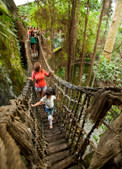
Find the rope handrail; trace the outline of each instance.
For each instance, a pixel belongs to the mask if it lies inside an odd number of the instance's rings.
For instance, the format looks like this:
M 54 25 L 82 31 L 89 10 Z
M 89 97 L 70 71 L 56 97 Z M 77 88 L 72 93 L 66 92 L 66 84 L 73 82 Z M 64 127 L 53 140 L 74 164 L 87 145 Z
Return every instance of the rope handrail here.
M 79 160 L 84 162 L 89 152 L 89 145 L 92 152 L 96 152 L 100 157 L 105 155 L 101 151 L 97 150 L 97 146 L 93 140 L 93 138 L 95 131 L 101 124 L 105 124 L 109 130 L 111 129 L 104 119 L 105 119 L 107 113 L 113 105 L 116 105 L 118 109 L 116 109 L 121 111 L 122 99 L 122 88 L 116 87 L 95 88 L 83 87 L 77 86 L 63 80 L 55 75 L 51 76 L 53 77 L 48 78 L 48 83 L 56 89 L 61 91 L 60 98 L 56 105 L 55 117 L 61 125 L 62 131 L 64 132 L 67 139 L 72 150 L 72 154 Z M 44 168 L 44 162 L 43 160 L 45 155 L 44 148 L 46 143 L 44 141 L 43 130 L 40 112 L 40 108 L 36 108 L 32 110 L 31 105 L 32 102 L 37 100 L 33 85 L 30 80 L 27 80 L 22 92 L 20 96 L 15 100 L 11 100 L 11 104 L 7 106 L 0 108 L 0 147 L 2 147 L 2 155 L 4 156 L 4 160 L 1 160 L 0 167 L 1 168 L 4 166 L 11 169 L 12 167 L 20 169 L 22 168 L 26 169 L 27 168 L 24 163 L 20 157 L 20 154 L 29 165 L 33 168 L 35 167 L 40 169 Z M 28 74 L 29 76 L 33 66 L 31 61 L 30 50 L 30 46 L 29 41 L 26 41 L 25 47 L 28 66 Z M 49 66 L 43 51 L 40 38 L 39 37 L 40 49 L 40 55 L 39 60 L 42 64 L 45 69 L 51 70 L 50 66 Z M 12 161 L 13 158 L 13 164 L 6 166 L 7 165 L 6 161 Z M 120 130 L 117 128 L 118 135 Z M 17 164 L 14 164 L 16 160 Z M 115 129 L 111 128 L 115 131 Z
M 0 160 L 0 167 L 2 169 L 2 168 L 11 169 L 13 168 L 18 169 L 26 169 L 28 168 L 26 163 L 30 163 L 29 164 L 33 169 L 36 165 L 38 169 L 42 169 L 42 168 L 44 164 L 42 160 L 44 155 L 42 144 L 43 140 L 41 133 L 41 129 L 40 128 L 42 124 L 41 124 L 39 115 L 37 115 L 41 113 L 37 110 L 34 113 L 32 110 L 30 104 L 32 100 L 36 100 L 34 89 L 31 81 L 27 80 L 25 85 L 21 93 L 16 99 L 10 100 L 10 105 L 0 107 L 0 147 L 2 148 L 2 152 L 0 149 L 0 159 L 2 158 L 5 160 Z M 30 50 L 29 52 L 30 46 L 29 41 L 26 41 L 25 44 L 26 57 L 28 65 L 28 76 L 32 70 L 32 64 L 30 61 Z
M 71 84 L 71 83 L 66 81 L 66 80 L 61 79 L 61 78 L 54 74 L 55 75 L 53 75 L 55 80 L 56 80 L 63 85 L 65 85 L 65 86 L 74 90 L 77 90 L 88 93 L 89 95 L 91 93 L 92 95 L 92 92 L 98 91 L 100 89 L 104 89 L 101 87 L 95 87 L 97 88 L 87 87 L 78 86 Z M 39 38 L 40 47 L 41 55 L 42 55 L 45 62 L 46 66 L 48 70 L 48 71 L 52 71 L 52 70 L 47 61 L 44 54 L 43 53 L 41 42 L 41 39 Z M 120 87 L 104 87 L 105 90 L 110 90 L 119 91 L 117 92 L 122 91 L 122 88 Z
M 112 106 L 113 105 L 118 105 L 116 106 L 122 105 L 122 88 L 120 87 L 108 87 L 100 88 L 102 87 L 94 88 L 77 86 L 70 83 L 64 80 L 63 80 L 55 75 L 52 76 L 49 81 L 49 85 L 54 86 L 55 86 L 56 90 L 60 90 L 61 92 L 61 96 L 60 101 L 57 105 L 56 115 L 59 122 L 63 123 L 64 128 L 66 133 L 66 137 L 69 141 L 69 143 L 73 149 L 73 153 L 76 153 L 78 158 L 83 160 L 85 157 L 84 155 L 86 151 L 87 153 L 88 145 L 90 144 L 95 152 L 97 152 L 96 147 L 96 146 L 91 139 L 93 136 L 95 129 L 99 127 L 102 123 L 103 119 L 105 118 L 108 111 Z M 43 48 L 41 44 L 41 40 L 39 38 L 40 47 L 41 65 L 42 63 L 43 67 L 49 71 L 53 71 L 49 65 L 45 56 L 45 53 L 43 52 Z M 94 116 L 92 115 L 95 114 Z

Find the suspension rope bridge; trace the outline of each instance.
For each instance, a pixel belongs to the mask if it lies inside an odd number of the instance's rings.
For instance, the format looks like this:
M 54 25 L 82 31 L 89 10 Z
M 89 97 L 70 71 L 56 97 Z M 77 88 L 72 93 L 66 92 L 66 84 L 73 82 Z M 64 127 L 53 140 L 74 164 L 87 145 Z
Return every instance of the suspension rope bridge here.
M 55 87 L 56 91 L 60 91 L 61 95 L 59 100 L 56 105 L 54 125 L 53 129 L 49 130 L 47 118 L 44 111 L 44 107 L 41 106 L 31 109 L 31 103 L 35 103 L 39 99 L 36 95 L 32 82 L 28 80 L 20 96 L 15 100 L 10 100 L 10 105 L 0 107 L 0 169 L 25 169 L 29 168 L 36 169 L 74 169 L 88 169 L 86 160 L 89 155 L 94 153 L 93 157 L 89 165 L 89 169 L 102 169 L 108 165 L 113 159 L 116 169 L 121 163 L 122 156 L 121 152 L 122 142 L 122 133 L 121 135 L 122 127 L 122 113 L 120 115 L 113 123 L 113 125 L 108 125 L 105 120 L 107 113 L 111 109 L 112 105 L 116 105 L 118 110 L 122 112 L 122 88 L 117 87 L 95 88 L 81 87 L 73 85 L 61 79 L 55 75 L 54 75 L 47 79 L 49 86 Z M 39 55 L 38 60 L 46 71 L 51 70 L 46 58 L 47 55 L 43 41 L 43 46 L 40 36 L 39 38 Z M 103 136 L 97 147 L 93 139 L 98 129 L 103 123 L 108 129 Z M 27 40 L 25 46 L 28 65 L 28 74 L 30 74 L 33 68 L 33 62 L 30 51 L 30 45 Z

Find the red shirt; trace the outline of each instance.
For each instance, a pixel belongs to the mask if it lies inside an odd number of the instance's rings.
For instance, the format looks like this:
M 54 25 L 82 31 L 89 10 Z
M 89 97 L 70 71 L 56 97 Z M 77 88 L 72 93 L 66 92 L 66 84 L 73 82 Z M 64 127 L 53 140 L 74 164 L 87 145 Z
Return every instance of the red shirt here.
M 36 80 L 35 87 L 41 88 L 39 87 L 44 87 L 48 84 L 46 84 L 45 76 L 49 76 L 49 74 L 43 69 L 39 72 L 37 72 L 33 71 L 32 74 L 32 79 L 34 80 L 35 79 Z

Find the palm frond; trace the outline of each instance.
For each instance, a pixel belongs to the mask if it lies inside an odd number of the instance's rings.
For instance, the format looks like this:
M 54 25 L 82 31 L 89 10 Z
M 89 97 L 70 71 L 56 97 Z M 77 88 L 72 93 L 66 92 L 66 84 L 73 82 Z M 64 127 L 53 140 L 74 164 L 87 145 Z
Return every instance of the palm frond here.
M 17 8 L 13 0 L 2 0 L 2 2 L 6 5 L 9 10 L 9 11 L 14 12 L 16 9 L 17 11 Z
M 4 4 L 6 3 L 4 3 L 0 0 L 0 11 L 3 13 L 8 15 L 8 13 L 7 6 Z
M 1 35 L 6 38 L 9 39 L 7 35 L 4 33 L 0 31 L 0 35 Z
M 6 32 L 10 34 L 15 37 L 16 37 L 16 34 L 14 33 L 8 28 L 6 26 L 4 23 L 0 22 L 0 27 L 4 28 L 3 29 L 3 32 Z

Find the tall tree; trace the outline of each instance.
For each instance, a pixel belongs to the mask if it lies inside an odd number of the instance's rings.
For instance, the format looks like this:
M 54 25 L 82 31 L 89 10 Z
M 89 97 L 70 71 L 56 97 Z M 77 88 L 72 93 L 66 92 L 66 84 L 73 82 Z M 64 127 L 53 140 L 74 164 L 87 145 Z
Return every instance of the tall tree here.
M 67 51 L 68 55 L 67 68 L 67 81 L 70 81 L 71 79 L 71 70 L 72 60 L 74 60 L 75 56 L 76 43 L 77 39 L 77 30 L 78 16 L 79 12 L 80 0 L 73 0 L 71 1 L 72 5 L 71 3 L 72 7 L 71 10 L 71 14 L 70 16 L 69 14 L 69 19 L 68 34 L 67 40 L 68 46 L 68 53 Z M 70 10 L 69 13 L 70 14 Z M 70 4 L 70 1 L 69 2 Z
M 54 29 L 54 24 L 56 15 L 55 12 L 55 0 L 51 0 L 51 1 L 48 0 L 49 9 L 50 15 L 50 32 L 51 46 L 51 51 L 53 51 L 53 43 Z M 52 54 L 53 54 L 53 53 L 52 52 Z
M 106 37 L 109 25 L 110 19 L 112 12 L 112 0 L 106 0 L 105 5 L 104 16 L 103 21 L 105 24 L 104 28 L 103 37 L 102 35 L 99 39 L 98 45 L 100 46 L 101 52 L 103 51 L 106 39 Z
M 106 0 L 105 5 L 104 16 L 107 16 L 104 18 L 105 24 L 105 29 L 103 35 L 105 35 L 100 38 L 99 39 L 98 45 L 99 43 L 101 47 L 101 53 L 103 50 L 106 38 L 106 35 L 108 28 L 110 18 L 112 9 L 112 0 Z M 91 86 L 92 88 L 94 86 L 96 75 L 96 73 L 94 73 L 94 75 Z M 97 64 L 97 66 L 98 66 L 100 62 L 100 57 Z
M 99 37 L 100 33 L 100 31 L 102 20 L 104 14 L 105 6 L 105 1 L 107 0 L 103 0 L 103 3 L 101 13 L 99 19 L 98 29 L 97 32 L 96 39 L 93 52 L 92 57 L 91 66 L 90 64 L 90 69 L 87 81 L 87 86 L 89 86 L 91 80 L 92 72 L 93 68 L 96 55 L 96 53 L 98 42 Z
M 80 81 L 80 86 L 82 83 L 82 76 L 83 72 L 84 58 L 84 54 L 85 44 L 87 33 L 86 35 L 87 27 L 88 20 L 89 10 L 89 0 L 87 2 L 87 9 L 85 17 L 85 26 L 84 30 L 83 39 L 82 49 L 81 56 L 80 69 L 80 75 L 79 73 Z
M 110 61 L 112 56 L 112 53 L 116 37 L 120 23 L 122 20 L 122 0 L 117 0 L 115 11 L 112 19 L 111 25 L 109 29 L 107 38 L 105 43 L 103 55 Z
M 106 0 L 105 9 L 105 14 L 104 15 L 108 17 L 106 17 L 106 21 L 104 34 L 105 36 L 106 34 L 109 22 L 110 16 L 111 16 L 112 6 L 112 0 Z

